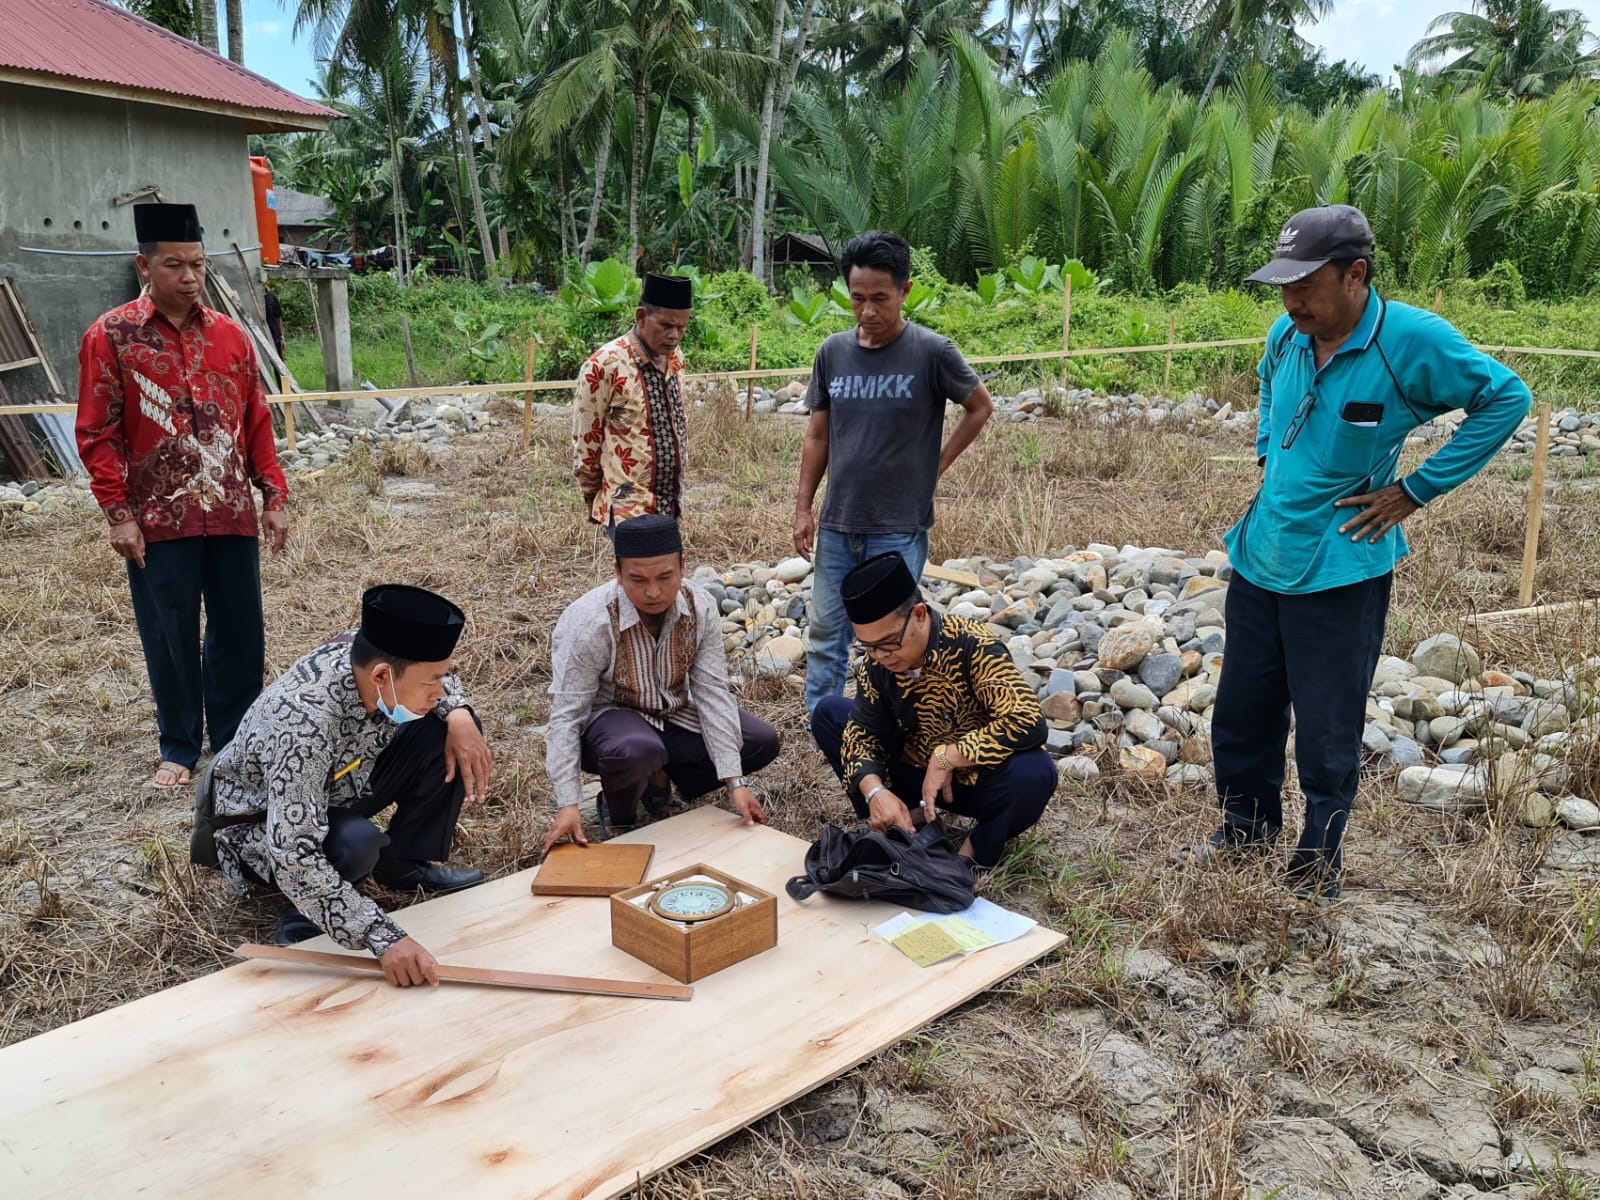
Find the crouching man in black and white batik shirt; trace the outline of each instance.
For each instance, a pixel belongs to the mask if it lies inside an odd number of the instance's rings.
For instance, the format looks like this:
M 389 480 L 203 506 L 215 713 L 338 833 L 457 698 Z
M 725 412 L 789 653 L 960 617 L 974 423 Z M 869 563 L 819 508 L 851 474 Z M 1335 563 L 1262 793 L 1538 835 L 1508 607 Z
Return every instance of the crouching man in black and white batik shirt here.
M 356 886 L 369 875 L 388 889 L 452 892 L 484 881 L 482 870 L 445 867 L 462 804 L 483 798 L 492 773 L 488 747 L 450 662 L 465 620 L 460 608 L 419 587 L 389 586 L 370 589 L 363 597 L 361 629 L 310 652 L 252 703 L 233 740 L 200 778 L 191 853 L 196 862 L 219 866 L 238 894 L 274 888 L 287 899 L 275 940 L 284 946 L 324 932 L 341 946 L 375 953 L 392 984 L 437 983 L 436 960 Z M 395 809 L 385 833 L 368 819 L 392 805 Z

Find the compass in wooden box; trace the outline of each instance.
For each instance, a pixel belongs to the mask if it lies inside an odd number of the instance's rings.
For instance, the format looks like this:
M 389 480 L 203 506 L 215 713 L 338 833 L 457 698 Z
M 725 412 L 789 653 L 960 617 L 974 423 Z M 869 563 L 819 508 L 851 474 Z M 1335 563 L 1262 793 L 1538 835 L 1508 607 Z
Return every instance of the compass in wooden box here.
M 704 864 L 695 864 L 610 897 L 613 945 L 683 983 L 693 982 L 777 945 L 777 903 L 773 895 Z

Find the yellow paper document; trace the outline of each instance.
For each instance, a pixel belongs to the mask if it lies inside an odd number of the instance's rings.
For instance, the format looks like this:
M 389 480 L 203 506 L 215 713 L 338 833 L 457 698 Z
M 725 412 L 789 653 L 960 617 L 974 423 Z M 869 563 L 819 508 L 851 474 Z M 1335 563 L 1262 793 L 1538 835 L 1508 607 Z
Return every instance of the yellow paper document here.
M 940 927 L 941 922 L 921 922 L 909 926 L 889 938 L 890 943 L 898 948 L 920 967 L 927 967 L 964 952 L 962 946 L 951 933 Z
M 947 916 L 928 924 L 936 925 L 947 933 L 957 943 L 964 954 L 973 952 L 996 944 L 995 939 L 958 916 Z

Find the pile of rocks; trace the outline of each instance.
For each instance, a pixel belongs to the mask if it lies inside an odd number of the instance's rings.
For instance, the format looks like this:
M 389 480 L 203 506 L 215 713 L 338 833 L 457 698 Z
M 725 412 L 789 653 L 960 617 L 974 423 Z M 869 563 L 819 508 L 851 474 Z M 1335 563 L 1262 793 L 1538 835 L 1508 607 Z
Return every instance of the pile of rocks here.
M 999 637 L 1038 696 L 1049 724 L 1048 745 L 1068 779 L 1091 782 L 1113 762 L 1118 773 L 1153 785 L 1210 787 L 1210 726 L 1226 647 L 1225 601 L 1232 568 L 1220 550 L 1198 557 L 1167 549 L 1094 544 L 1051 557 L 996 563 L 983 559 L 952 560 L 943 565 L 970 582 L 927 582 L 926 591 L 936 610 L 984 623 Z M 1439 809 L 1482 808 L 1493 794 L 1524 796 L 1527 822 L 1600 829 L 1600 812 L 1591 799 L 1568 794 L 1567 748 L 1600 735 L 1593 682 L 1600 676 L 1600 655 L 1554 679 L 1486 669 L 1475 647 L 1451 634 L 1438 634 L 1419 643 L 1409 659 L 1385 657 L 1374 676 L 1363 740 L 1370 768 L 1399 771 L 1395 786 L 1403 800 Z M 811 576 L 807 561 L 796 557 L 776 564 L 746 563 L 726 572 L 702 566 L 694 574 L 720 601 L 725 645 L 744 676 L 786 676 L 799 686 Z
M 297 432 L 297 452 L 289 453 L 285 438 L 277 438 L 278 458 L 287 471 L 319 470 L 346 461 L 354 444 L 363 443 L 372 451 L 388 445 L 420 445 L 438 450 L 457 434 L 475 432 L 498 423 L 487 410 L 490 393 L 466 393 L 441 399 L 431 406 L 405 399 L 393 411 L 385 411 L 375 402 L 357 401 L 358 409 L 345 420 L 336 419 L 346 415 L 336 408 L 323 412 L 325 432 Z
M 1014 394 L 993 396 L 999 418 L 1022 424 L 1048 414 L 1084 416 L 1105 426 L 1136 422 L 1153 425 L 1169 422 L 1193 426 L 1202 423 L 1210 427 L 1253 430 L 1257 418 L 1254 408 L 1236 412 L 1233 405 L 1192 393 L 1180 399 L 1159 396 L 1098 394 L 1092 390 L 1056 386 L 1048 389 L 1031 388 Z M 755 412 L 807 416 L 803 401 L 808 381 L 796 380 L 776 389 L 756 388 Z M 734 392 L 734 402 L 742 408 L 747 393 L 741 388 Z M 690 398 L 703 403 L 710 395 L 703 391 L 691 391 Z
M 1585 457 L 1600 452 L 1600 413 L 1586 413 L 1570 407 L 1551 414 L 1550 457 Z M 1412 436 L 1418 442 L 1446 439 L 1454 434 L 1466 416 L 1458 410 L 1417 429 Z M 1537 421 L 1531 416 L 1518 430 L 1505 449 L 1506 454 L 1530 454 L 1534 452 L 1537 436 Z
M 0 483 L 0 514 L 16 514 L 29 517 L 43 517 L 72 507 L 96 507 L 85 476 L 72 479 L 43 482 L 30 480 L 14 483 Z

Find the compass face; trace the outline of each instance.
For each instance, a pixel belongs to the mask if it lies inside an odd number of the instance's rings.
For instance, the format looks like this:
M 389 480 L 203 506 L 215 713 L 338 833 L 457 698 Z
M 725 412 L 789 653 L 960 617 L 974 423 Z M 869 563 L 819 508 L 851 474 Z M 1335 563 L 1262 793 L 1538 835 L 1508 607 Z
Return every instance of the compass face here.
M 732 907 L 732 897 L 726 889 L 714 884 L 693 883 L 675 885 L 664 889 L 655 896 L 653 904 L 658 913 L 672 919 L 690 921 L 702 920 L 719 915 Z

